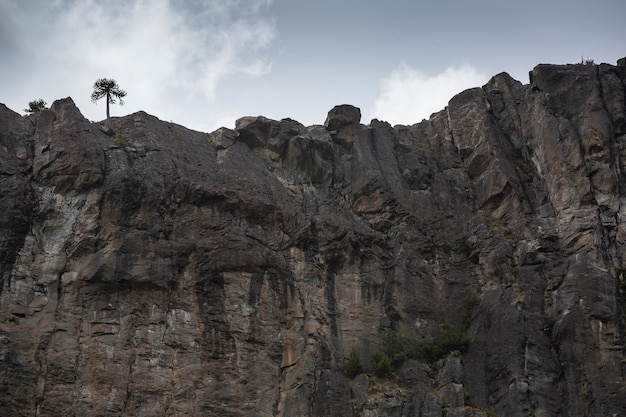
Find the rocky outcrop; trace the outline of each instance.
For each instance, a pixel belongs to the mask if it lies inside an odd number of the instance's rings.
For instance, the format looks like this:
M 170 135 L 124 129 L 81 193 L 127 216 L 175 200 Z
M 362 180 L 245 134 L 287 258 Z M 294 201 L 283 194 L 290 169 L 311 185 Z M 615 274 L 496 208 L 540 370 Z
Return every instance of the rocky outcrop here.
M 345 105 L 332 109 L 324 125 L 306 127 L 293 120 L 246 117 L 237 121 L 235 130 L 221 129 L 210 134 L 192 131 L 141 112 L 111 120 L 107 127 L 85 120 L 70 98 L 56 101 L 49 110 L 25 118 L 0 105 L 0 293 L 0 408 L 2 416 L 363 416 L 416 417 L 488 416 L 614 416 L 626 414 L 626 392 L 624 351 L 626 215 L 626 103 L 626 60 L 616 65 L 540 65 L 531 71 L 531 84 L 524 85 L 502 72 L 484 86 L 462 92 L 428 120 L 411 126 L 394 126 L 375 120 L 363 126 L 359 109 Z M 381 342 L 381 332 L 391 330 L 429 341 L 443 329 L 462 325 L 469 337 L 468 347 L 432 361 L 409 359 L 388 378 L 376 378 L 368 361 Z M 351 348 L 359 350 L 367 372 L 350 380 L 343 371 Z M 463 304 L 468 295 L 478 304 L 469 311 Z

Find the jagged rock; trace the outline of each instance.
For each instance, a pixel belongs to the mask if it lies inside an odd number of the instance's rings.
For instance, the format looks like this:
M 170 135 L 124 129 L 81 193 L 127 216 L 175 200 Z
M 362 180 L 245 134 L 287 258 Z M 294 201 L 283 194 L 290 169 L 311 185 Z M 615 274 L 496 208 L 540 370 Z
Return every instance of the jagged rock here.
M 269 139 L 272 134 L 272 130 L 275 129 L 277 122 L 273 121 L 262 116 L 256 117 L 245 117 L 241 118 L 236 121 L 236 130 L 238 133 L 238 139 L 252 147 L 261 147 L 266 146 Z
M 393 126 L 377 120 L 362 126 L 358 108 L 343 105 L 331 110 L 324 126 L 306 127 L 291 119 L 239 118 L 235 130 L 224 129 L 208 134 L 161 121 L 143 112 L 110 120 L 111 136 L 83 117 L 70 98 L 57 101 L 47 111 L 23 117 L 0 104 L 0 275 L 0 410 L 8 416 L 178 416 L 351 416 L 428 417 L 488 415 L 487 410 L 508 416 L 612 416 L 626 411 L 624 371 L 624 258 L 626 254 L 626 199 L 623 188 L 626 141 L 625 60 L 616 65 L 538 65 L 532 72 L 532 84 L 524 85 L 502 72 L 484 86 L 461 93 L 428 120 L 411 126 Z M 364 374 L 351 381 L 341 371 L 352 347 L 359 349 L 367 370 L 372 353 L 380 344 L 381 330 L 410 332 L 418 342 L 436 344 L 443 328 L 450 332 L 466 330 L 471 342 L 465 352 L 449 354 L 435 363 L 406 361 L 391 381 Z M 466 303 L 468 294 L 479 302 L 470 309 Z
M 452 383 L 462 383 L 463 379 L 463 370 L 460 356 L 452 355 L 445 360 L 443 366 L 439 371 L 437 375 L 437 383 L 440 385 L 446 385 Z
M 355 141 L 360 128 L 361 113 L 359 108 L 349 105 L 338 105 L 329 111 L 325 122 L 325 126 L 328 130 L 333 138 L 343 145 L 348 147 Z
M 358 407 L 366 401 L 370 385 L 369 377 L 364 373 L 356 376 L 353 382 L 352 387 L 352 391 L 355 403 Z
M 464 407 L 465 402 L 465 397 L 464 388 L 463 384 L 451 382 L 445 385 L 439 389 L 440 394 L 441 392 L 442 403 L 444 407 L 449 408 L 460 408 Z
M 420 387 L 423 389 L 433 386 L 434 382 L 434 378 L 430 375 L 432 370 L 428 365 L 417 361 L 409 359 L 404 363 L 399 371 L 399 377 L 409 385 L 415 387 Z
M 235 143 L 237 134 L 232 130 L 223 127 L 209 134 L 209 139 L 213 147 L 217 150 L 221 150 L 226 149 L 231 146 Z
M 390 397 L 385 398 L 374 400 L 369 401 L 365 406 L 362 413 L 363 417 L 402 417 L 402 401 L 396 398 Z
M 466 417 L 468 416 L 468 412 L 466 408 L 464 407 L 459 407 L 455 408 L 448 408 L 445 412 L 445 416 L 448 417 Z M 474 414 L 473 417 L 481 417 L 478 415 Z
M 440 398 L 437 394 L 433 392 L 427 391 L 419 402 L 413 402 L 419 405 L 419 412 L 418 416 L 423 417 L 443 417 L 443 410 L 442 403 Z

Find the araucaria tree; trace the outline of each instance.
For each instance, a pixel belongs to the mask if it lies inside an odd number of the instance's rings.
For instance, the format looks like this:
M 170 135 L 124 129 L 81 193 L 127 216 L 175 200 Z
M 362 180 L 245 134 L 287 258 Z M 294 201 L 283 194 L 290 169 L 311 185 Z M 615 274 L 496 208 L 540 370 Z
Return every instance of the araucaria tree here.
M 116 104 L 116 99 L 119 99 L 119 104 L 124 105 L 122 98 L 126 96 L 126 91 L 122 90 L 114 79 L 100 78 L 94 84 L 94 90 L 91 95 L 91 99 L 94 103 L 101 98 L 106 97 L 106 111 L 107 121 L 110 117 L 109 104 Z

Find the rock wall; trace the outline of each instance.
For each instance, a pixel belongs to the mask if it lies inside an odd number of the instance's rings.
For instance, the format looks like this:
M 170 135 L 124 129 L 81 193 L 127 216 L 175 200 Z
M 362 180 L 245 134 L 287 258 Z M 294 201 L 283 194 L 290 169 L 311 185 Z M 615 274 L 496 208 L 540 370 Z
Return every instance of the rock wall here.
M 616 65 L 539 65 L 530 73 L 531 83 L 525 86 L 502 72 L 484 86 L 460 93 L 428 120 L 411 126 L 394 126 L 375 120 L 363 126 L 359 109 L 344 105 L 331 110 L 324 126 L 304 126 L 295 121 L 248 117 L 238 120 L 235 130 L 222 129 L 209 134 L 192 131 L 141 112 L 100 124 L 86 120 L 68 97 L 38 114 L 23 117 L 0 105 L 0 273 L 0 413 L 4 416 L 298 416 L 409 417 L 518 416 L 562 417 L 626 415 L 626 363 L 624 356 L 626 213 L 626 60 Z M 427 340 L 445 325 L 467 320 L 469 347 L 430 364 L 410 359 L 389 378 L 376 378 L 368 364 L 384 330 L 403 331 Z M 349 380 L 342 369 L 352 348 L 359 349 L 367 372 Z M 468 318 L 461 299 L 469 293 L 480 302 Z

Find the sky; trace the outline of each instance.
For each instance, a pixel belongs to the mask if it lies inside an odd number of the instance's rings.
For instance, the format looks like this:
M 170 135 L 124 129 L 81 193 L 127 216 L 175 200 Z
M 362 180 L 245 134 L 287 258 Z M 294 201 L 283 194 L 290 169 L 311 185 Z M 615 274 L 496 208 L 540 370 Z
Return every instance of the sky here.
M 95 80 L 113 77 L 127 93 L 124 106 L 112 105 L 111 116 L 122 116 L 142 110 L 159 118 L 209 133 L 222 126 L 233 128 L 238 117 L 260 115 L 277 120 L 290 117 L 306 125 L 323 124 L 329 110 L 342 103 L 360 107 L 364 125 L 374 118 L 394 124 L 414 124 L 443 109 L 454 95 L 466 89 L 484 85 L 494 75 L 504 71 L 523 83 L 528 83 L 528 73 L 539 63 L 565 64 L 590 59 L 615 65 L 617 60 L 626 56 L 626 1 L 622 0 L 325 0 L 0 0 L 0 102 L 22 115 L 29 102 L 41 98 L 51 105 L 54 100 L 70 96 L 88 120 L 98 121 L 107 117 L 104 100 L 92 104 L 90 97 Z

